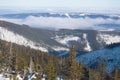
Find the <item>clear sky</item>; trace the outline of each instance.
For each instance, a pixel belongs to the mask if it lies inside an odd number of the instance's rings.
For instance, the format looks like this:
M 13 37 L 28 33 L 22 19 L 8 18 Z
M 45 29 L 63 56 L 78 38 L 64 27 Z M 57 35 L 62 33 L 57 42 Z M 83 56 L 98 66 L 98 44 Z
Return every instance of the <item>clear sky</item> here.
M 0 8 L 8 8 L 12 7 L 21 8 L 37 8 L 35 7 L 39 8 L 44 7 L 50 8 L 48 7 L 58 8 L 56 7 L 71 8 L 82 8 L 80 7 L 85 8 L 91 7 L 102 8 L 108 9 L 113 8 L 120 8 L 120 0 L 0 0 Z

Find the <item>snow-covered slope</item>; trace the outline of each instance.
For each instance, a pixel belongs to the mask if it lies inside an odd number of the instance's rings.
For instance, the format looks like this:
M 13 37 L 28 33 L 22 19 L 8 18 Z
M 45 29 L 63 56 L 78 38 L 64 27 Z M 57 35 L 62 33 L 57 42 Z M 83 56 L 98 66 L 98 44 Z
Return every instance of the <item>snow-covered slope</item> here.
M 97 35 L 96 40 L 100 42 L 98 43 L 104 43 L 108 45 L 109 44 L 117 43 L 120 42 L 120 35 L 116 35 L 104 34 L 105 33 L 101 34 L 101 33 Z
M 58 42 L 64 45 L 67 45 L 70 46 L 68 45 L 69 41 L 78 41 L 80 38 L 77 36 L 70 35 L 58 36 L 59 35 L 55 36 L 55 38 L 54 39 Z
M 52 50 L 59 51 L 69 51 L 69 49 L 64 47 L 55 46 L 50 48 L 54 49 Z
M 15 44 L 21 45 L 28 46 L 34 49 L 37 49 L 46 52 L 53 52 L 53 53 L 57 51 L 68 51 L 70 46 L 75 45 L 76 45 L 76 50 L 77 48 L 78 53 L 83 52 L 88 52 L 96 50 L 103 48 L 107 45 L 113 43 L 115 43 L 120 42 L 120 32 L 118 31 L 104 31 L 90 30 L 70 29 L 64 29 L 54 30 L 44 29 L 32 28 L 26 25 L 20 25 L 4 21 L 0 21 L 0 39 L 10 42 L 17 43 Z
M 37 49 L 45 52 L 49 51 L 47 49 L 39 45 L 41 44 L 37 43 L 36 43 L 30 40 L 29 40 L 22 36 L 16 33 L 10 31 L 2 27 L 0 27 L 0 39 L 3 40 L 14 43 L 21 45 L 23 45 L 27 47 L 27 46 L 32 48 L 35 49 Z M 39 46 L 36 46 L 37 45 Z
M 94 50 L 104 48 L 106 44 L 107 45 L 112 43 L 116 43 L 120 42 L 120 38 L 119 34 L 114 33 L 114 31 L 109 34 L 110 33 L 100 32 L 94 33 L 97 31 L 91 31 L 87 30 L 89 31 L 79 30 L 71 30 L 69 33 L 69 30 L 61 30 L 55 32 L 57 33 L 52 32 L 53 35 L 49 34 L 51 32 L 49 32 L 42 30 L 42 31 L 40 30 L 41 33 L 38 32 L 38 29 L 36 33 L 35 31 L 35 34 L 27 34 L 30 33 L 31 33 L 32 29 L 31 31 L 28 31 L 27 30 L 27 28 L 24 29 L 24 26 L 22 30 L 23 30 L 26 30 L 26 31 L 25 35 L 24 35 L 23 31 L 20 31 L 20 30 L 19 28 L 16 32 L 14 29 L 18 29 L 15 26 L 13 30 L 12 30 L 9 29 L 4 27 L 0 27 L 0 39 L 10 42 L 17 43 L 15 44 L 23 45 L 27 47 L 28 46 L 34 49 L 37 49 L 42 51 L 47 52 L 50 50 L 59 51 L 63 50 L 68 51 L 70 46 L 72 45 L 76 45 L 77 46 L 77 50 L 80 51 L 89 51 L 87 52 Z M 36 34 L 41 34 L 39 36 Z M 28 35 L 26 36 L 25 36 L 26 34 Z M 31 37 L 26 37 L 29 36 Z M 29 30 L 29 27 L 28 29 Z M 100 45 L 102 46 L 99 46 Z
M 92 50 L 87 38 L 87 34 L 84 33 L 83 36 L 84 40 L 86 44 L 84 50 L 87 51 L 92 51 Z
M 81 36 L 68 35 L 64 35 L 60 36 L 56 35 L 53 39 L 54 39 L 58 42 L 64 45 L 67 45 L 69 47 L 71 45 L 70 42 L 75 42 L 73 43 L 77 42 L 75 43 L 80 42 L 82 44 L 83 44 L 84 47 L 83 47 L 85 51 L 91 51 L 92 50 L 87 38 L 87 34 L 85 33 L 81 33 L 84 34 L 80 37 Z

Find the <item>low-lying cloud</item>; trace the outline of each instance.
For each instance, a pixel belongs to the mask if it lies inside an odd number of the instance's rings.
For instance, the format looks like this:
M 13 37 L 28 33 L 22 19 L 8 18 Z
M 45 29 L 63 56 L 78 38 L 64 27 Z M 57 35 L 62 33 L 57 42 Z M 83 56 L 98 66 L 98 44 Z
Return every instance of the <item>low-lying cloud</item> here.
M 108 19 L 98 18 L 94 19 L 85 17 L 87 18 L 77 18 L 79 19 L 71 18 L 64 18 L 50 17 L 40 17 L 30 16 L 24 19 L 15 19 L 1 18 L 0 19 L 3 20 L 19 24 L 24 24 L 28 25 L 32 27 L 43 28 L 48 28 L 63 29 L 84 29 L 91 28 L 95 29 L 98 27 L 96 26 L 94 25 L 101 24 L 110 24 L 108 23 L 120 24 L 120 20 L 114 20 L 110 18 Z

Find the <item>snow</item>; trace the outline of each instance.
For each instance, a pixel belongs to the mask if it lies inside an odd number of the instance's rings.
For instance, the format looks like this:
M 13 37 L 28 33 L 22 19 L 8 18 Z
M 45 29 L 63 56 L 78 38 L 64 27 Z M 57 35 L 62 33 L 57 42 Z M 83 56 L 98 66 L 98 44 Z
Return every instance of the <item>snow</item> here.
M 44 78 L 40 79 L 43 80 L 47 80 Z
M 54 37 L 55 40 L 60 43 L 64 45 L 67 45 L 69 48 L 69 41 L 76 41 L 76 42 L 81 40 L 81 38 L 77 36 L 70 35 L 60 36 L 56 35 L 56 37 Z M 83 35 L 83 37 L 85 45 L 85 46 L 84 50 L 87 51 L 92 51 L 89 41 L 87 40 L 87 36 L 84 32 Z M 54 49 L 58 51 L 59 50 L 66 50 L 66 48 L 65 48 L 57 47 L 59 48 Z M 69 50 L 68 48 L 67 50 Z
M 1 73 L 0 75 L 0 80 L 11 80 L 9 78 L 5 78 Z
M 35 73 L 29 80 L 35 79 L 36 78 Z
M 57 80 L 64 80 L 59 77 L 57 77 Z
M 85 16 L 85 14 L 81 13 L 80 16 Z
M 65 17 L 66 15 L 69 19 L 70 17 L 68 13 L 67 13 L 65 13 Z
M 5 78 L 2 73 L 1 75 L 0 73 L 0 80 L 11 80 L 9 78 Z M 17 75 L 17 79 L 20 80 L 24 80 L 19 76 L 21 75 Z M 36 78 L 34 74 L 30 79 L 27 80 L 31 80 L 32 78 Z M 40 79 L 43 80 L 45 80 L 45 78 Z
M 84 49 L 86 51 L 92 51 L 92 50 L 89 43 L 87 39 L 87 34 L 83 33 L 83 37 L 86 43 L 86 45 Z
M 71 41 L 78 41 L 80 38 L 78 36 L 68 35 L 63 36 L 65 37 L 61 36 L 56 36 L 54 39 L 58 42 L 65 45 L 68 45 L 68 42 Z
M 46 52 L 48 52 L 46 48 L 42 47 L 41 47 L 39 43 L 31 42 L 33 41 L 29 40 L 22 36 L 13 32 L 6 29 L 2 27 L 0 27 L 0 39 L 3 40 L 10 42 L 15 43 L 19 45 L 23 45 L 27 47 L 28 46 L 31 48 L 39 50 Z M 40 46 L 35 46 L 36 44 Z
M 21 75 L 17 75 L 17 79 L 19 80 L 23 80 L 24 79 L 19 76 Z
M 52 49 L 54 49 L 56 51 L 61 51 L 62 50 L 69 51 L 69 49 L 64 47 L 54 46 L 56 47 L 52 47 Z
M 119 17 L 119 15 L 111 14 L 111 15 L 108 16 L 112 17 Z
M 109 44 L 116 43 L 120 42 L 120 36 L 118 35 L 114 35 L 104 34 L 100 33 L 102 34 L 98 34 L 96 38 L 96 39 L 99 43 L 104 42 L 105 44 Z
M 115 31 L 115 29 L 111 28 L 107 29 L 101 29 L 98 31 Z

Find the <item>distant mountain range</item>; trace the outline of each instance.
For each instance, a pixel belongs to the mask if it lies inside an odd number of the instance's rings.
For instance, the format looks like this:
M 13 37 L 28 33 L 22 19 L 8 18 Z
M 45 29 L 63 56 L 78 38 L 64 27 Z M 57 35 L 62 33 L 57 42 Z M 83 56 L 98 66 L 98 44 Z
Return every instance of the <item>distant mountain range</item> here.
M 10 42 L 17 43 L 15 44 L 21 45 L 28 46 L 34 49 L 37 49 L 46 52 L 53 53 L 58 56 L 66 55 L 68 51 L 70 46 L 72 45 L 76 45 L 77 49 L 78 55 L 82 55 L 80 54 L 84 53 L 100 49 L 102 49 L 107 45 L 114 43 L 116 43 L 120 42 L 120 32 L 118 31 L 105 31 L 89 30 L 71 29 L 64 29 L 54 30 L 44 29 L 36 28 L 32 28 L 26 25 L 19 25 L 14 23 L 3 21 L 1 19 L 0 24 L 0 39 L 3 40 Z M 61 53 L 59 52 L 64 51 Z
M 78 13 L 74 12 L 68 13 L 51 13 L 48 12 L 44 13 L 26 13 L 12 14 L 8 14 L 0 15 L 0 19 L 5 20 L 9 22 L 17 23 L 18 25 L 18 23 L 22 25 L 23 24 L 30 25 L 28 26 L 34 27 L 38 27 L 50 29 L 52 28 L 52 29 L 56 28 L 61 29 L 86 29 L 91 30 L 89 29 L 96 30 L 103 30 L 107 31 L 120 30 L 120 14 L 104 14 L 100 13 L 102 14 L 96 13 Z
M 78 13 L 72 12 L 74 13 L 70 12 L 72 13 L 27 13 L 13 14 L 5 14 L 0 16 L 0 17 L 13 18 L 18 18 L 16 19 L 21 18 L 25 18 L 30 16 L 41 17 L 54 17 L 67 18 L 95 18 L 93 19 L 98 18 L 111 19 L 117 20 L 120 19 L 120 14 L 105 14 L 91 13 Z

